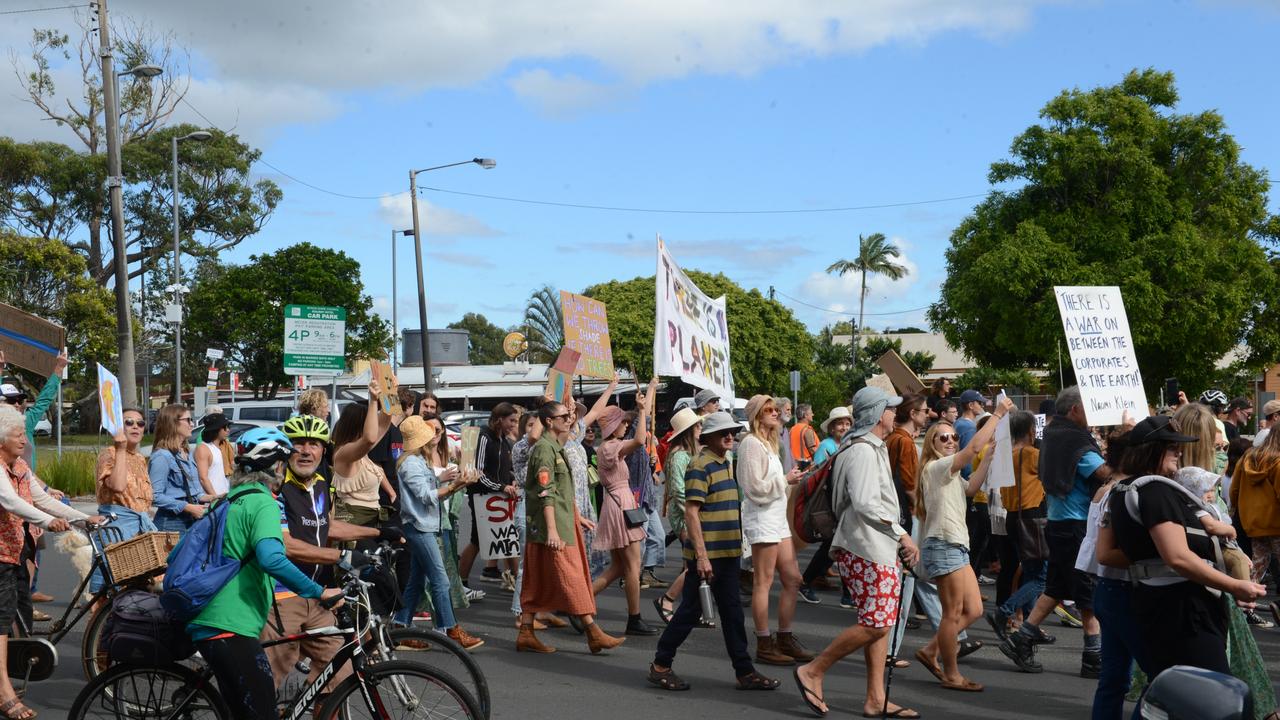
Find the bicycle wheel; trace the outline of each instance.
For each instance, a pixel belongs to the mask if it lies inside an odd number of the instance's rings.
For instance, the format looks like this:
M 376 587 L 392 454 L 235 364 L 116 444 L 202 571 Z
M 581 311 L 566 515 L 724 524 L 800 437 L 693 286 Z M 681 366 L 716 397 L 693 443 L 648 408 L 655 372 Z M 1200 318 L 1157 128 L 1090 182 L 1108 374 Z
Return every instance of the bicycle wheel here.
M 482 720 L 483 715 L 477 701 L 459 681 L 441 670 L 419 663 L 395 660 L 365 666 L 363 687 L 360 677 L 354 674 L 343 682 L 324 703 L 315 720 L 372 720 L 418 718 L 430 718 L 434 720 Z M 367 702 L 361 688 L 367 688 L 370 697 Z
M 230 712 L 221 696 L 213 686 L 211 678 L 178 665 L 161 667 L 121 664 L 110 667 L 90 681 L 77 696 L 68 715 L 68 720 L 155 720 L 174 718 L 189 720 L 221 720 L 230 717 Z
M 110 663 L 102 637 L 111 611 L 111 603 L 103 603 L 97 610 L 90 614 L 82 639 L 81 650 L 81 657 L 84 674 L 87 680 L 91 680 L 106 670 Z
M 370 641 L 363 647 L 372 661 L 399 660 L 423 663 L 439 669 L 462 681 L 478 702 L 484 718 L 489 718 L 491 711 L 490 693 L 485 675 L 473 656 L 445 634 L 434 629 L 415 627 L 399 627 L 388 630 L 394 647 L 385 655 L 378 651 L 378 643 Z M 412 647 L 421 643 L 426 647 Z

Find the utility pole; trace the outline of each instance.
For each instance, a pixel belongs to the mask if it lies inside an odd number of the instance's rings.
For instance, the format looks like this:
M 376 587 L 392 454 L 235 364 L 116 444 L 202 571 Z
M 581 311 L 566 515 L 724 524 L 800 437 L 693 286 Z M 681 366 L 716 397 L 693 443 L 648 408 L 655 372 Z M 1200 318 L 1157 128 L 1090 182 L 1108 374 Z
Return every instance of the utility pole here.
M 117 323 L 118 375 L 125 405 L 136 405 L 138 401 L 128 285 L 127 255 L 122 206 L 122 179 L 118 105 L 111 40 L 109 30 L 107 0 L 96 0 L 104 106 L 106 140 L 108 160 L 108 185 L 113 245 Z

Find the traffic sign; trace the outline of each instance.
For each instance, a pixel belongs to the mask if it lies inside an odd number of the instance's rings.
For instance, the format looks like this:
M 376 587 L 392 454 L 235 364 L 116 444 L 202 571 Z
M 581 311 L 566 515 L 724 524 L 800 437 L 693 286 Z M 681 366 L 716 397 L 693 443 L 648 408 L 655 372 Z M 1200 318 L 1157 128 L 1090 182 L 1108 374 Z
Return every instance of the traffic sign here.
M 298 305 L 286 305 L 284 313 L 284 373 L 292 375 L 340 375 L 345 370 L 345 309 L 337 307 Z

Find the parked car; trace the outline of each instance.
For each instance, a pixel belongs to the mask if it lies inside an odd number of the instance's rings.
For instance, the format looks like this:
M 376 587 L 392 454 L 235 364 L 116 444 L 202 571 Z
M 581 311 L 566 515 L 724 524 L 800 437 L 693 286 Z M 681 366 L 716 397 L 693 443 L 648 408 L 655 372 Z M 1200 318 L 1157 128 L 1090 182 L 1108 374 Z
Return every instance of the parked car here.
M 445 427 L 446 433 L 449 439 L 451 451 L 458 452 L 461 447 L 461 435 L 463 427 L 477 427 L 482 428 L 487 426 L 490 413 L 485 411 L 452 411 L 441 414 L 441 419 Z
M 34 428 L 34 435 L 38 437 L 47 437 L 52 434 L 53 428 L 52 423 L 46 418 L 41 418 Z

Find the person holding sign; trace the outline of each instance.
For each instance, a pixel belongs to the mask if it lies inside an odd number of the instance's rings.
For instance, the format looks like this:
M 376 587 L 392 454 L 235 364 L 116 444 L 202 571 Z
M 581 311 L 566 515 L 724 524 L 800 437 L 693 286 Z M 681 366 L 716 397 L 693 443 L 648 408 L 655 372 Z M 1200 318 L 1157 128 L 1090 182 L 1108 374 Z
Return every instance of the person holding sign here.
M 478 475 L 474 468 L 460 473 L 456 465 L 449 465 L 437 476 L 428 463 L 429 448 L 436 434 L 435 426 L 417 416 L 411 416 L 401 423 L 400 430 L 404 437 L 404 452 L 396 466 L 402 492 L 401 507 L 404 536 L 411 553 L 411 570 L 401 598 L 401 607 L 394 616 L 395 624 L 409 626 L 426 584 L 430 586 L 435 625 L 466 650 L 471 650 L 483 645 L 484 641 L 469 634 L 455 621 L 450 593 L 450 585 L 439 543 L 441 508 L 442 501 L 477 481 Z
M 381 467 L 368 456 L 370 452 L 387 432 L 391 424 L 391 417 L 384 412 L 380 398 L 384 388 L 372 379 L 368 386 L 368 402 L 348 405 L 333 428 L 331 440 L 333 444 L 333 487 L 336 492 L 335 517 L 340 520 L 365 527 L 379 527 L 381 522 L 387 518 L 381 506 L 380 493 L 385 493 L 394 504 L 396 493 Z
M 163 407 L 158 415 L 148 473 L 153 487 L 154 500 L 157 510 L 153 521 L 159 530 L 183 533 L 197 520 L 203 516 L 211 497 L 203 492 L 197 468 L 189 453 L 189 441 L 193 433 L 193 419 L 190 410 L 184 405 L 173 404 Z
M 599 423 L 605 442 L 598 448 L 599 470 L 604 496 L 593 548 L 611 552 L 611 565 L 593 582 L 593 594 L 597 595 L 620 578 L 624 580 L 628 611 L 626 634 L 645 636 L 658 634 L 658 630 L 648 625 L 640 616 L 640 600 L 641 546 L 646 536 L 646 519 L 631 490 L 627 459 L 632 453 L 643 452 L 648 436 L 647 420 L 656 390 L 657 377 L 650 380 L 644 399 L 640 399 L 634 436 L 630 439 L 623 439 L 629 424 L 624 412 L 618 406 L 609 406 L 601 413 Z
M 12 388 L 14 392 L 4 392 L 3 401 L 12 405 L 24 414 L 25 430 L 28 440 L 25 460 L 32 469 L 36 468 L 35 438 L 34 434 L 36 426 L 56 399 L 62 381 L 61 376 L 68 363 L 68 356 L 65 349 L 56 356 L 51 374 L 35 400 L 28 403 L 27 395 L 9 384 L 5 384 L 4 388 Z M 0 376 L 7 368 L 4 352 L 0 350 Z
M 115 513 L 117 517 L 112 526 L 121 531 L 121 540 L 127 540 L 141 533 L 157 530 L 149 513 L 153 500 L 153 489 L 149 478 L 146 459 L 139 453 L 140 443 L 145 431 L 145 420 L 141 408 L 125 407 L 122 413 L 124 427 L 113 437 L 113 446 L 105 448 L 99 454 L 96 467 L 98 512 L 102 514 Z M 90 591 L 95 592 L 102 587 L 101 571 L 96 570 L 90 585 Z

